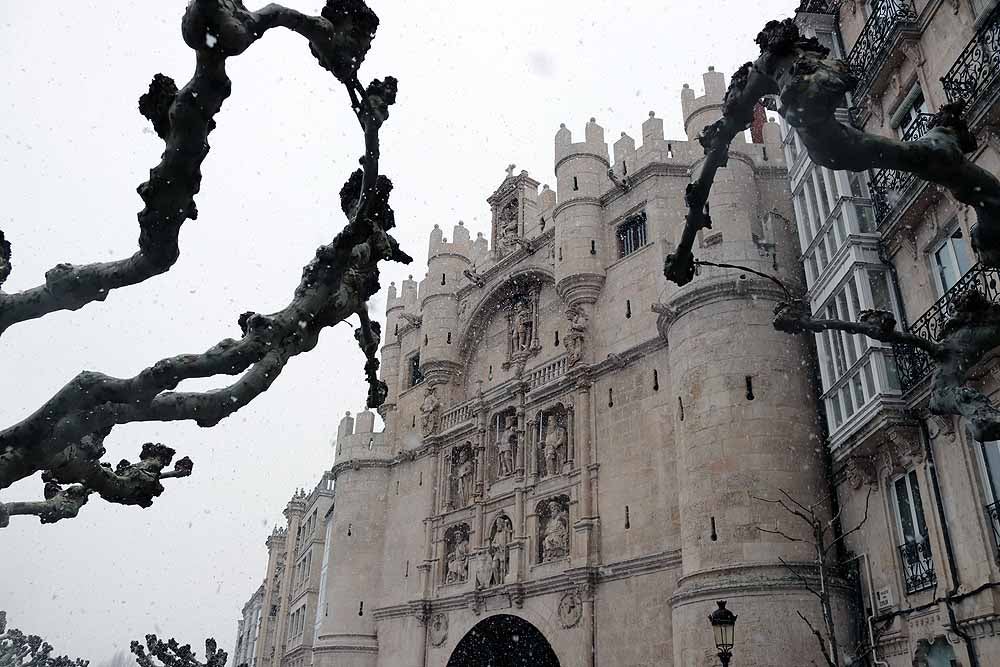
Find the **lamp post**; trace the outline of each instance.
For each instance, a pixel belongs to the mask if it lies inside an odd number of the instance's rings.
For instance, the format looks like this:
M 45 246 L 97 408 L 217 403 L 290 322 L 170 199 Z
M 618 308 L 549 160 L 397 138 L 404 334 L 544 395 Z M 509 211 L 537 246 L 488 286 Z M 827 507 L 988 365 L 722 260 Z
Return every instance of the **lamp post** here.
M 711 613 L 708 617 L 713 629 L 715 642 L 721 662 L 723 667 L 728 667 L 732 654 L 732 650 L 734 643 L 734 632 L 737 616 L 727 609 L 725 600 L 717 601 L 718 608 Z

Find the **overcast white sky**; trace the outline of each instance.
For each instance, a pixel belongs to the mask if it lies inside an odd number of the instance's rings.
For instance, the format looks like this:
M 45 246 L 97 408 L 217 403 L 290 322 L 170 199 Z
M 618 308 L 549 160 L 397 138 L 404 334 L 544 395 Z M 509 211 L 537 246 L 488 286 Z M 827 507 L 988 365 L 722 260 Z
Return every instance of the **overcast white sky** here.
M 383 170 L 397 183 L 392 201 L 400 228 L 394 233 L 418 264 L 385 269 L 383 284 L 424 272 L 427 236 L 435 222 L 447 231 L 461 218 L 474 233 L 488 229 L 487 198 L 511 161 L 544 183 L 552 180 L 553 135 L 562 121 L 580 138 L 587 118 L 596 116 L 612 142 L 624 130 L 637 139 L 650 109 L 665 119 L 669 136 L 682 138 L 679 92 L 684 82 L 701 91 L 701 74 L 710 64 L 727 73 L 757 53 L 753 38 L 767 19 L 789 16 L 797 0 L 720 0 L 688 1 L 566 0 L 487 2 L 368 0 L 383 22 L 361 78 L 394 75 L 400 80 L 399 100 L 383 133 Z M 241 606 L 264 577 L 264 541 L 296 486 L 312 487 L 332 460 L 331 437 L 344 410 L 357 411 L 364 400 L 363 359 L 346 324 L 326 333 L 316 351 L 293 360 L 269 392 L 213 430 L 184 424 L 119 427 L 110 438 L 108 460 L 135 459 L 142 442 L 162 441 L 195 460 L 194 477 L 172 481 L 151 509 L 123 508 L 93 498 L 77 519 L 43 527 L 33 518 L 17 518 L 0 535 L 0 609 L 7 609 L 13 626 L 43 635 L 60 651 L 99 661 L 151 631 L 200 646 L 209 635 L 230 651 Z M 238 336 L 237 315 L 246 310 L 269 312 L 285 305 L 315 247 L 330 240 L 342 224 L 337 193 L 359 156 L 361 140 L 341 87 L 315 63 L 299 37 L 274 30 L 242 56 L 228 61 L 234 90 L 217 119 L 198 203 L 200 217 L 182 230 L 182 258 L 168 274 L 112 295 L 105 303 L 16 326 L 0 338 L 0 427 L 16 423 L 83 368 L 128 377 L 165 355 L 203 350 L 223 337 Z M 134 193 L 163 148 L 135 107 L 154 72 L 170 74 L 182 85 L 192 72 L 193 56 L 178 34 L 185 0 L 0 0 L 0 226 L 14 246 L 15 271 L 4 287 L 11 291 L 37 284 L 52 264 L 121 258 L 134 251 L 140 198 Z M 3 492 L 3 500 L 40 498 L 41 482 L 34 478 Z M 315 14 L 322 0 L 286 3 Z M 384 291 L 373 306 L 382 317 Z

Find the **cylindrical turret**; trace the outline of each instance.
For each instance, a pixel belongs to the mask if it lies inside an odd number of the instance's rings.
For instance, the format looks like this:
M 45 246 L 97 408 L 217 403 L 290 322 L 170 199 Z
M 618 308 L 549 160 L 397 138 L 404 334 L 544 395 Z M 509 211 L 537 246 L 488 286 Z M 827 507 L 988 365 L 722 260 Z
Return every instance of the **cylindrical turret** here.
M 331 473 L 336 488 L 334 505 L 328 520 L 331 524 L 327 546 L 329 550 L 328 560 L 332 574 L 326 578 L 325 607 L 319 618 L 313 661 L 314 667 L 374 667 L 377 663 L 378 640 L 373 612 L 379 605 L 382 595 L 381 561 L 384 541 L 388 464 L 393 456 L 385 442 L 384 433 L 374 432 L 375 414 L 365 409 L 352 419 L 349 414 L 342 419 L 338 431 L 338 454 Z
M 447 382 L 460 368 L 458 347 L 459 328 L 456 291 L 468 282 L 462 273 L 471 267 L 472 245 L 468 231 L 460 221 L 454 229 L 453 243 L 442 238 L 441 231 L 436 224 L 432 233 L 428 264 L 428 274 L 421 287 L 421 344 L 420 359 L 421 371 L 427 381 L 435 385 Z
M 557 179 L 557 195 L 559 203 L 555 209 L 555 228 L 556 258 L 555 267 L 556 289 L 568 306 L 595 302 L 603 284 L 608 256 L 605 246 L 606 235 L 603 225 L 600 198 L 611 185 L 607 174 L 609 167 L 608 147 L 604 140 L 604 131 L 592 117 L 586 126 L 584 142 L 573 143 L 570 131 L 563 124 L 555 137 L 555 171 Z
M 810 664 L 820 658 L 814 637 L 797 627 L 789 629 L 787 619 L 796 619 L 796 610 L 816 609 L 815 599 L 778 559 L 797 564 L 807 578 L 816 575 L 805 562 L 816 557 L 811 546 L 759 530 L 778 530 L 797 538 L 811 539 L 807 525 L 777 505 L 756 498 L 777 499 L 784 492 L 806 505 L 822 499 L 826 492 L 821 440 L 806 338 L 779 333 L 771 325 L 775 303 L 786 297 L 771 281 L 735 271 L 703 267 L 693 281 L 672 295 L 667 333 L 670 347 L 670 375 L 675 404 L 674 428 L 682 544 L 682 576 L 671 600 L 675 665 L 695 664 L 703 661 L 706 617 L 721 598 L 740 616 L 740 660 L 747 665 Z M 701 259 L 737 264 L 776 274 L 791 285 L 801 280 L 794 262 L 776 266 L 773 256 L 760 246 L 761 200 L 768 184 L 760 183 L 748 156 L 733 154 L 727 168 L 719 170 L 710 198 L 713 227 L 702 231 L 696 253 Z M 681 95 L 689 137 L 716 118 L 724 89 L 722 74 L 711 71 L 705 77 L 706 95 L 696 100 L 687 88 Z

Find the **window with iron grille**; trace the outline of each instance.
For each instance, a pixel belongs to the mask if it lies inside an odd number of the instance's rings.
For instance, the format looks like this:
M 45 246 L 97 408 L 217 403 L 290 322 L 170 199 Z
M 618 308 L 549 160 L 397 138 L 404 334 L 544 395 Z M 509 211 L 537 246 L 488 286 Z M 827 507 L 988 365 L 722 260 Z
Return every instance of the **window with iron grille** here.
M 641 212 L 628 218 L 619 225 L 616 230 L 616 235 L 618 242 L 619 258 L 626 257 L 646 245 L 647 241 L 646 218 L 645 212 Z
M 409 358 L 409 386 L 415 386 L 423 381 L 423 376 L 420 370 L 420 358 L 418 353 Z

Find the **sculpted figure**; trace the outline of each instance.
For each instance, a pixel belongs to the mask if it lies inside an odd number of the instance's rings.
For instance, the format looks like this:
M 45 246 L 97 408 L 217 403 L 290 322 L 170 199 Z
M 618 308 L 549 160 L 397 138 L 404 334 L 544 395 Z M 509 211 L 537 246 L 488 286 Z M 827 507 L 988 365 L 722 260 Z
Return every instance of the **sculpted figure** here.
M 508 517 L 501 515 L 495 520 L 490 541 L 490 548 L 492 568 L 492 579 L 495 585 L 504 583 L 509 569 L 509 546 L 513 536 L 512 525 Z
M 504 430 L 500 434 L 497 442 L 498 462 L 498 477 L 504 477 L 513 474 L 514 468 L 513 464 L 514 460 L 514 448 L 516 445 L 516 432 L 513 425 L 513 417 L 507 416 L 504 422 Z
M 582 360 L 585 337 L 585 333 L 588 322 L 587 316 L 583 309 L 578 307 L 572 307 L 565 312 L 570 325 L 569 331 L 565 339 L 565 343 L 568 354 L 568 364 L 572 366 L 578 363 Z
M 472 500 L 473 481 L 473 466 L 469 449 L 464 448 L 460 450 L 460 461 L 457 472 L 458 484 L 458 494 L 462 506 L 466 505 Z
M 433 386 L 428 386 L 426 390 L 425 397 L 420 407 L 421 413 L 421 418 L 422 432 L 425 437 L 431 435 L 437 431 L 440 420 L 440 402 L 436 395 L 436 388 Z
M 468 552 L 468 537 L 462 536 L 456 544 L 448 559 L 446 583 L 456 583 L 466 581 L 468 574 L 468 564 L 467 560 Z
M 546 425 L 547 431 L 544 446 L 544 453 L 546 464 L 547 475 L 552 476 L 560 473 L 564 459 L 564 454 L 567 443 L 567 433 L 565 428 L 558 424 L 555 416 L 551 415 L 547 418 Z
M 545 562 L 565 557 L 568 553 L 568 521 L 567 512 L 554 500 L 548 503 L 548 520 L 545 526 L 542 542 L 542 561 Z
M 533 328 L 533 324 L 530 305 L 520 300 L 515 306 L 513 321 L 512 347 L 515 352 L 519 351 L 528 350 L 531 344 Z

